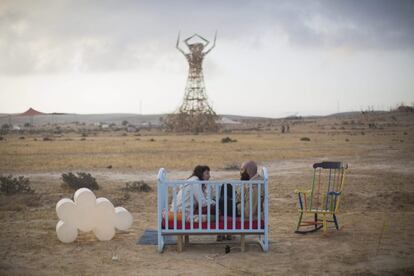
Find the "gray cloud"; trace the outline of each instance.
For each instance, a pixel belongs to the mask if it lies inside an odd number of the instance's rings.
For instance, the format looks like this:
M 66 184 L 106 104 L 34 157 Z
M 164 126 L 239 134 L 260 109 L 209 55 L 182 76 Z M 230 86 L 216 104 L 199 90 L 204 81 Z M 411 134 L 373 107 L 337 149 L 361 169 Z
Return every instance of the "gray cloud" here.
M 337 31 L 329 37 L 329 34 L 327 39 L 331 39 L 333 45 L 349 44 L 352 47 L 364 49 L 368 48 L 383 49 L 405 49 L 414 47 L 414 10 L 414 1 L 410 0 L 398 1 L 376 0 L 371 0 L 359 1 L 355 0 L 343 1 L 330 1 L 326 0 L 321 2 L 318 8 L 319 12 L 315 12 L 332 24 L 337 26 Z
M 369 49 L 389 50 L 412 49 L 414 44 L 414 1 L 388 1 L 384 0 L 370 1 L 322 1 L 161 1 L 157 2 L 129 1 L 2 1 L 0 5 L 0 74 L 14 75 L 18 74 L 51 73 L 74 70 L 87 71 L 111 71 L 128 70 L 150 66 L 160 57 L 172 52 L 178 30 L 182 30 L 185 36 L 196 31 L 209 37 L 218 28 L 220 44 L 230 40 L 242 40 L 247 37 L 259 37 L 264 33 L 284 34 L 293 46 L 307 48 L 324 48 L 347 47 L 362 51 Z

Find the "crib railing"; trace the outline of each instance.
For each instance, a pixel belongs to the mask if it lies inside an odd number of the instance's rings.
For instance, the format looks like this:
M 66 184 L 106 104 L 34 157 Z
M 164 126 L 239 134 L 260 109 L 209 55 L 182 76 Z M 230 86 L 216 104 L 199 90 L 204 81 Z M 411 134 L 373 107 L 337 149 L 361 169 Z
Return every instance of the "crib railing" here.
M 158 205 L 158 249 L 162 252 L 164 245 L 164 235 L 171 235 L 212 234 L 255 234 L 259 235 L 259 241 L 264 251 L 268 250 L 268 173 L 265 167 L 262 171 L 263 179 L 248 181 L 235 180 L 203 181 L 173 180 L 167 179 L 165 170 L 161 168 L 158 174 Z M 181 185 L 203 185 L 206 187 L 207 212 L 203 214 L 201 206 L 199 206 L 197 211 L 194 210 L 194 198 L 193 189 L 189 189 L 190 193 L 190 208 L 189 212 L 184 208 L 186 196 L 182 196 L 181 209 L 177 209 L 177 194 Z M 224 205 L 224 217 L 220 216 L 219 209 L 220 188 L 224 186 Z M 257 203 L 256 216 L 253 218 L 253 190 L 257 188 Z M 232 191 L 230 196 L 232 212 L 228 213 L 230 207 L 228 203 L 229 197 L 226 185 L 231 185 Z M 248 199 L 248 218 L 245 218 L 245 201 L 243 200 L 246 195 Z M 199 193 L 196 197 L 198 202 L 202 202 L 201 189 L 197 189 Z M 216 205 L 213 214 L 211 209 L 213 196 L 215 199 Z M 240 203 L 239 207 L 240 213 L 239 219 L 236 213 L 238 198 Z M 170 227 L 170 215 L 174 224 Z M 181 220 L 177 218 L 181 215 Z M 171 215 L 170 208 L 173 210 Z M 202 220 L 204 215 L 205 221 Z

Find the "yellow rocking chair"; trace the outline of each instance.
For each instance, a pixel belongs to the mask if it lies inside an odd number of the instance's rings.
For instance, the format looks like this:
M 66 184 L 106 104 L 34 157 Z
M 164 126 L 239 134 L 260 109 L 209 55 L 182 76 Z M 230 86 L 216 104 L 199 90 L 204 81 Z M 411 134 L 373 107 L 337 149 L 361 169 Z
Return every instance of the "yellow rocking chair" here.
M 313 176 L 312 188 L 309 190 L 295 190 L 295 193 L 298 194 L 299 214 L 299 219 L 295 233 L 305 234 L 307 233 L 316 231 L 322 228 L 325 233 L 328 228 L 328 223 L 334 223 L 337 230 L 339 230 L 339 224 L 336 215 L 339 210 L 340 201 L 342 194 L 345 176 L 345 172 L 348 167 L 347 163 L 337 162 L 323 162 L 313 164 L 314 173 Z M 313 220 L 307 221 L 302 220 L 304 215 L 313 215 Z M 332 219 L 328 220 L 331 215 Z

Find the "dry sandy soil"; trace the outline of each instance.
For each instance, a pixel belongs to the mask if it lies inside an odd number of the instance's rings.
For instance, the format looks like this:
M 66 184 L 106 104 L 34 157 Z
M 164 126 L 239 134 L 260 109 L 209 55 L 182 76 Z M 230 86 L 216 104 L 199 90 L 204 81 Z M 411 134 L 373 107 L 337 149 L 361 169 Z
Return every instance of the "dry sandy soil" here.
M 61 137 L 49 142 L 29 136 L 24 139 L 11 135 L 0 141 L 0 174 L 26 175 L 30 178 L 35 194 L 0 195 L 0 274 L 15 275 L 55 275 L 59 274 L 82 275 L 275 275 L 283 274 L 288 275 L 409 275 L 414 273 L 414 116 L 409 114 L 404 116 L 377 118 L 381 127 L 368 130 L 367 125 L 356 126 L 336 120 L 318 120 L 311 124 L 293 126 L 290 133 L 283 135 L 275 131 L 189 136 L 168 136 L 164 135 L 137 137 L 129 135 L 124 137 L 100 136 L 79 141 L 79 137 Z M 178 254 L 175 246 L 167 246 L 163 254 L 157 253 L 155 246 L 135 244 L 145 229 L 156 229 L 156 172 L 159 167 L 166 167 L 171 178 L 186 178 L 196 163 L 206 163 L 211 166 L 213 178 L 238 178 L 238 171 L 223 168 L 250 158 L 269 168 L 270 248 L 269 253 L 263 253 L 254 240 L 249 238 L 246 252 L 240 252 L 239 239 L 229 242 L 216 242 L 214 237 L 191 237 L 191 244 Z M 116 205 L 126 207 L 134 217 L 133 227 L 128 232 L 118 232 L 114 239 L 108 242 L 98 242 L 91 233 L 80 233 L 76 242 L 64 245 L 57 239 L 55 231 L 57 220 L 55 205 L 60 198 L 73 196 L 73 191 L 62 188 L 61 173 L 69 171 L 90 171 L 101 187 L 95 194 L 109 198 Z M 293 234 L 298 217 L 293 189 L 311 187 L 312 163 L 323 160 L 340 160 L 349 163 L 339 221 L 341 226 L 339 232 L 331 228 L 326 236 L 321 232 L 304 235 Z M 147 193 L 125 193 L 120 189 L 131 180 L 145 180 L 154 190 Z M 238 139 L 236 143 L 223 144 L 219 141 L 226 136 Z M 226 255 L 224 249 L 228 243 L 232 251 Z M 311 138 L 309 142 L 299 141 L 304 136 Z M 112 169 L 105 169 L 108 164 L 114 165 Z

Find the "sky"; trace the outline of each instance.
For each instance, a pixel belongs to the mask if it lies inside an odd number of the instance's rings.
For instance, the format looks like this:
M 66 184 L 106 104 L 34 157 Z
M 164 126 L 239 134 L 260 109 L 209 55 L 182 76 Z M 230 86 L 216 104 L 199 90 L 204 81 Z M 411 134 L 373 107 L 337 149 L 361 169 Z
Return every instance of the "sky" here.
M 81 1 L 59 0 L 0 0 L 0 113 L 20 113 L 31 107 L 43 112 L 62 112 L 86 114 L 107 113 L 128 113 L 157 114 L 174 112 L 181 104 L 187 79 L 188 62 L 175 47 L 179 31 L 182 40 L 196 33 L 212 41 L 217 30 L 216 47 L 206 56 L 203 65 L 206 90 L 210 103 L 218 114 L 276 117 L 295 115 L 319 115 L 368 109 L 387 110 L 401 103 L 414 104 L 414 1 L 360 0 L 294 1 L 290 0 L 168 1 L 87 0 Z

